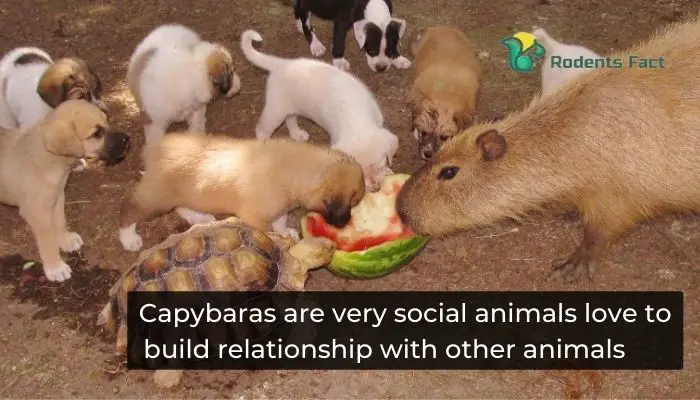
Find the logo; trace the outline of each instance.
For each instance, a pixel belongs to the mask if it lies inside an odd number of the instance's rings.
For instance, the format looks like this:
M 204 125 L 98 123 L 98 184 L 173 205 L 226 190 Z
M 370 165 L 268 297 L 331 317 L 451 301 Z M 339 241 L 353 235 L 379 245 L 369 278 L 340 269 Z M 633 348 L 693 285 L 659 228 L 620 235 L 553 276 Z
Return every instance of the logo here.
M 519 32 L 501 40 L 499 43 L 504 45 L 508 50 L 508 55 L 509 65 L 511 69 L 517 72 L 531 72 L 534 68 L 536 61 L 545 56 L 545 48 L 537 42 L 535 36 L 527 32 Z

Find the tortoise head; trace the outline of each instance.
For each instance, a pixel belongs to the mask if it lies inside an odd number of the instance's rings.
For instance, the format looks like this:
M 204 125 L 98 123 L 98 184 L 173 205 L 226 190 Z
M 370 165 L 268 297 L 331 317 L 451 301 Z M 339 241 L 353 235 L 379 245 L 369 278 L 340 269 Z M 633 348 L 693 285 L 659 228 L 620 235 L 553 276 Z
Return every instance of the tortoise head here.
M 296 290 L 303 290 L 309 270 L 322 267 L 330 263 L 336 250 L 336 244 L 329 239 L 321 237 L 316 237 L 312 238 L 304 238 L 291 247 L 285 255 L 285 273 L 283 276 L 284 283 Z

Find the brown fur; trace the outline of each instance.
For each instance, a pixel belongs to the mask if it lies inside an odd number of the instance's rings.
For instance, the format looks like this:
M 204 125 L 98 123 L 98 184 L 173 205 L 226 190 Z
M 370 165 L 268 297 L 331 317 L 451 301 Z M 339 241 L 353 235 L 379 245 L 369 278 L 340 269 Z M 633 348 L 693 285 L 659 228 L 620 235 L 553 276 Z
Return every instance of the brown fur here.
M 403 220 L 417 232 L 432 235 L 446 235 L 477 226 L 489 225 L 508 217 L 519 218 L 550 203 L 576 207 L 583 219 L 584 239 L 575 252 L 556 267 L 577 274 L 583 270 L 589 272 L 590 265 L 616 237 L 639 221 L 665 212 L 700 210 L 700 42 L 700 16 L 693 21 L 673 26 L 640 45 L 618 55 L 627 62 L 627 54 L 651 58 L 665 57 L 666 69 L 600 69 L 571 82 L 555 94 L 534 99 L 528 107 L 497 122 L 479 124 L 446 144 L 433 161 L 410 179 L 399 195 L 398 208 Z M 449 167 L 460 168 L 452 180 L 437 179 L 450 173 Z
M 229 52 L 221 46 L 217 46 L 217 50 L 212 52 L 209 55 L 206 60 L 207 71 L 212 83 L 212 94 L 214 98 L 220 95 L 226 94 L 232 87 L 234 78 L 233 77 L 234 71 L 232 58 Z
M 361 200 L 365 193 L 363 172 L 355 160 L 341 152 L 303 142 L 276 140 L 234 139 L 224 135 L 193 135 L 186 132 L 168 135 L 144 152 L 146 173 L 122 208 L 120 223 L 121 228 L 156 216 L 178 207 L 184 207 L 212 214 L 234 214 L 245 223 L 263 231 L 269 231 L 274 220 L 282 214 L 298 206 L 325 214 L 333 212 L 332 207 L 338 207 L 347 212 Z
M 132 69 L 127 73 L 126 80 L 127 85 L 134 98 L 136 104 L 140 111 L 140 116 L 144 123 L 148 124 L 152 122 L 145 109 L 143 108 L 141 98 L 140 77 L 151 59 L 156 53 L 157 49 L 150 49 L 145 52 L 136 60 Z
M 100 98 L 101 84 L 96 74 L 92 71 L 84 60 L 77 58 L 65 58 L 57 61 L 50 66 L 42 76 L 38 85 L 37 91 L 43 100 L 52 107 L 56 107 L 61 103 L 69 99 L 81 99 L 89 101 Z
M 467 128 L 472 124 L 476 111 L 482 68 L 475 53 L 475 49 L 464 33 L 454 28 L 446 26 L 437 26 L 428 29 L 412 47 L 415 53 L 414 70 L 414 80 L 411 99 L 413 129 L 417 131 L 421 154 L 425 156 L 436 153 L 441 143 Z
M 62 262 L 59 249 L 65 247 L 65 240 L 68 234 L 64 209 L 64 188 L 73 164 L 80 158 L 90 158 L 105 159 L 123 155 L 114 153 L 128 150 L 128 146 L 124 147 L 114 146 L 113 135 L 119 135 L 124 138 L 124 134 L 111 132 L 106 114 L 94 105 L 81 100 L 71 100 L 62 103 L 37 125 L 20 131 L 0 130 L 0 203 L 18 207 L 20 214 L 30 227 L 36 239 L 44 271 L 49 279 Z

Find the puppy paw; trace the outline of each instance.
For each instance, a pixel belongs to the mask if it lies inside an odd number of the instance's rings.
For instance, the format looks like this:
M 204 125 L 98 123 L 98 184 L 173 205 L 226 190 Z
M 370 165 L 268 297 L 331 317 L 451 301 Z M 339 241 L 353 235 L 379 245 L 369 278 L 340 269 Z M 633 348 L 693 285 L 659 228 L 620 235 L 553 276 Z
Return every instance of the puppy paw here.
M 216 219 L 213 215 L 206 213 L 182 207 L 177 207 L 176 212 L 177 214 L 191 225 L 201 224 L 205 224 L 210 223 L 216 221 Z
M 71 278 L 72 274 L 71 268 L 64 261 L 60 261 L 55 265 L 44 265 L 44 273 L 47 279 L 48 280 L 54 282 L 62 282 Z
M 315 35 L 314 35 L 311 43 L 310 44 L 310 49 L 311 53 L 314 57 L 318 57 L 322 56 L 325 52 L 326 50 L 325 46 L 321 43 Z
M 403 56 L 399 56 L 391 61 L 392 65 L 396 68 L 399 69 L 409 69 L 412 64 L 410 60 Z
M 65 252 L 74 252 L 80 249 L 84 243 L 83 240 L 79 234 L 75 232 L 65 232 L 61 234 L 60 241 L 60 249 Z
M 298 130 L 291 130 L 290 129 L 289 134 L 292 139 L 296 141 L 308 141 L 310 137 L 309 133 L 301 129 L 296 129 Z
M 85 170 L 86 170 L 88 165 L 86 160 L 85 159 L 81 159 L 73 166 L 72 171 L 75 172 L 81 172 Z
M 135 228 L 135 224 L 134 224 L 126 228 L 120 228 L 119 233 L 119 238 L 120 242 L 125 250 L 129 251 L 134 252 L 138 251 L 143 245 L 143 241 L 140 235 L 136 232 Z
M 348 61 L 344 58 L 336 58 L 338 59 L 333 59 L 333 65 L 337 68 L 344 71 L 348 71 L 350 69 L 350 65 Z
M 295 22 L 296 27 L 298 32 L 301 33 L 303 33 L 303 28 L 302 23 L 300 19 L 296 19 Z

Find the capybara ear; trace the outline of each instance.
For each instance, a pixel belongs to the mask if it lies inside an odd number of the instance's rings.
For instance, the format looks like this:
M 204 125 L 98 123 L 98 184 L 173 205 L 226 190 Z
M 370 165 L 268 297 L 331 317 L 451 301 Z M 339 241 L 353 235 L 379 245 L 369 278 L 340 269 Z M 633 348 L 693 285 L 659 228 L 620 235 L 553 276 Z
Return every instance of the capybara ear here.
M 477 145 L 479 148 L 485 161 L 492 161 L 501 157 L 505 154 L 507 146 L 505 137 L 500 134 L 497 130 L 492 129 L 479 135 L 476 140 Z

